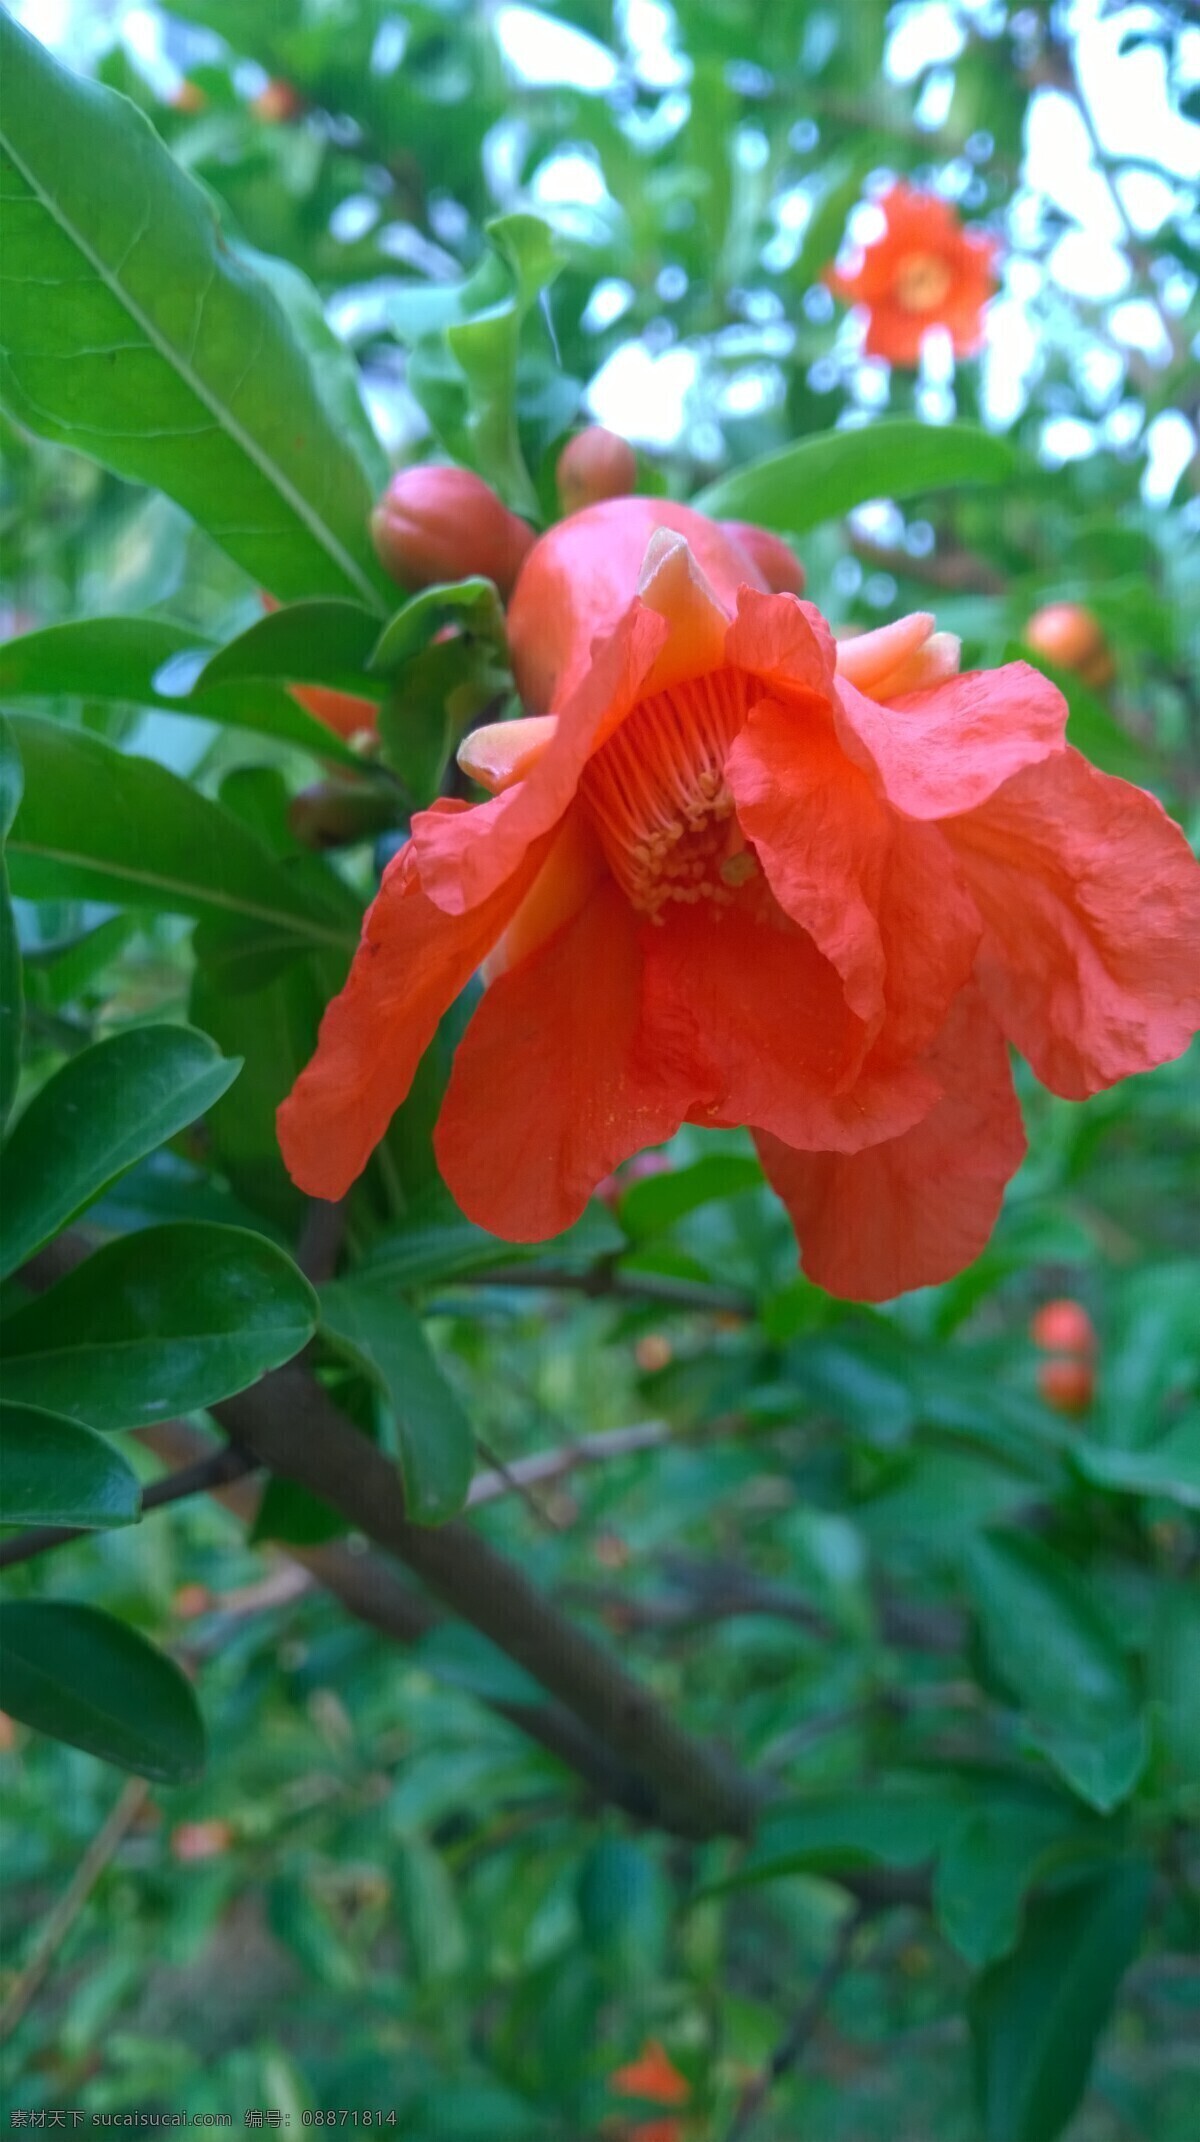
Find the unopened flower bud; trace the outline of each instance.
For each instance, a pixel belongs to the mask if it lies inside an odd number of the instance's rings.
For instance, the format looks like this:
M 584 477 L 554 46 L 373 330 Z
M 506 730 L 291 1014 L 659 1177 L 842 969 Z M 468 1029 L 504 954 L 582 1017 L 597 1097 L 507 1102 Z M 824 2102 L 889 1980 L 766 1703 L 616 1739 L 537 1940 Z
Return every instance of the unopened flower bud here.
M 805 568 L 790 546 L 781 537 L 766 529 L 742 521 L 726 520 L 719 525 L 746 551 L 763 576 L 771 592 L 803 594 L 806 584 Z
M 304 107 L 304 101 L 295 86 L 283 79 L 272 79 L 251 102 L 250 109 L 259 120 L 267 124 L 280 124 L 290 122 L 300 115 Z
M 567 515 L 603 500 L 629 495 L 635 491 L 637 480 L 637 460 L 633 449 L 625 439 L 601 426 L 591 426 L 570 440 L 559 456 L 556 472 L 558 493 L 563 513 Z
M 374 782 L 330 779 L 313 784 L 293 797 L 288 808 L 288 825 L 295 838 L 307 847 L 321 851 L 372 839 L 395 824 L 396 808 L 394 796 Z
M 427 464 L 397 472 L 370 518 L 375 548 L 387 572 L 403 587 L 413 590 L 478 575 L 493 580 L 503 597 L 510 592 L 521 564 L 534 541 L 534 531 L 506 508 L 493 490 L 475 473 L 455 466 Z
M 1087 1356 L 1094 1352 L 1096 1345 L 1096 1332 L 1090 1316 L 1082 1304 L 1073 1298 L 1060 1298 L 1043 1304 L 1033 1315 L 1030 1326 L 1030 1334 L 1035 1345 L 1046 1351 Z
M 1077 604 L 1062 602 L 1047 605 L 1035 612 L 1025 630 L 1024 639 L 1030 648 L 1058 668 L 1075 673 L 1083 683 L 1094 689 L 1101 689 L 1111 683 L 1115 674 L 1115 665 L 1099 620 L 1089 609 Z
M 1055 1411 L 1076 1417 L 1087 1411 L 1093 1400 L 1095 1388 L 1094 1372 L 1090 1362 L 1078 1358 L 1056 1357 L 1043 1362 L 1038 1372 L 1038 1389 L 1045 1404 Z

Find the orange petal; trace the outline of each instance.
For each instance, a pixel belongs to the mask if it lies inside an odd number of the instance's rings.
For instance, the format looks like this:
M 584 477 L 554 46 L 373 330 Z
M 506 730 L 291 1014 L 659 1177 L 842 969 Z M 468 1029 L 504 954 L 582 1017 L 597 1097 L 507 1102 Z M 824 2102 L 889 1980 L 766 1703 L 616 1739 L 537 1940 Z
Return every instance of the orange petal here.
M 532 883 L 546 851 L 545 844 L 530 850 L 518 872 L 485 902 L 460 918 L 449 917 L 422 893 L 411 841 L 394 859 L 364 920 L 362 940 L 345 986 L 324 1012 L 316 1052 L 277 1114 L 277 1130 L 285 1163 L 296 1184 L 310 1195 L 332 1200 L 341 1197 L 361 1172 L 407 1094 L 419 1062 L 442 1017 L 500 935 Z M 440 812 L 468 819 L 474 815 L 467 806 L 440 806 Z
M 729 618 L 701 570 L 684 535 L 662 527 L 650 537 L 636 590 L 645 607 L 666 619 L 671 633 L 643 686 L 646 696 L 672 687 L 723 666 Z
M 675 1134 L 683 1118 L 694 1082 L 678 1050 L 651 1052 L 640 1044 L 642 961 L 635 915 L 611 880 L 606 879 L 572 920 L 488 988 L 457 1051 L 434 1140 L 445 1181 L 464 1213 L 482 1227 L 513 1242 L 547 1239 L 574 1223 L 597 1185 L 628 1157 Z
M 1003 1037 L 975 991 L 968 989 L 959 998 L 930 1059 L 944 1086 L 943 1097 L 920 1122 L 898 1137 L 850 1155 L 793 1150 L 774 1137 L 755 1137 L 766 1174 L 788 1209 L 800 1241 L 804 1271 L 830 1293 L 850 1300 L 879 1301 L 954 1277 L 984 1249 L 998 1215 L 1005 1185 L 1024 1157 L 1025 1140 Z
M 931 690 L 907 694 L 898 708 L 880 706 L 843 677 L 838 682 L 837 726 L 845 751 L 858 763 L 873 770 L 890 805 L 914 819 L 939 819 L 974 809 L 1023 768 L 1063 751 L 1067 704 L 1057 689 L 1029 665 L 1018 661 L 995 670 L 957 675 Z M 838 643 L 849 652 L 861 641 Z
M 463 771 L 492 793 L 502 792 L 524 777 L 542 757 L 557 728 L 557 716 L 533 716 L 490 724 L 469 733 L 458 746 L 457 761 Z
M 883 627 L 837 642 L 837 672 L 870 697 L 881 697 L 876 685 L 910 660 L 935 632 L 935 617 L 930 613 L 916 612 Z

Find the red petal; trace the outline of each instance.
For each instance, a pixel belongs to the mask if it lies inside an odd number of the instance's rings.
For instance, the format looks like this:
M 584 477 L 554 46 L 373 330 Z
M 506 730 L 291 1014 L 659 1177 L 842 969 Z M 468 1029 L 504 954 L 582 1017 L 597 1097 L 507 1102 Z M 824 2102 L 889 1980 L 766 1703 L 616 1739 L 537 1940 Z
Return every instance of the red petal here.
M 782 693 L 814 695 L 826 701 L 831 693 L 836 661 L 836 648 L 828 624 L 816 606 L 789 594 L 763 594 L 748 586 L 739 591 L 737 614 L 727 634 L 725 652 L 727 664 L 753 674 Z
M 561 818 L 573 798 L 584 766 L 603 728 L 617 722 L 635 702 L 670 632 L 667 621 L 634 601 L 611 635 L 594 649 L 591 668 L 561 714 L 555 732 L 526 777 L 473 810 L 470 822 L 441 813 L 422 813 L 413 819 L 412 835 L 420 865 L 421 882 L 430 899 L 450 914 L 461 914 L 490 897 L 517 866 L 529 843 L 551 829 Z
M 838 725 L 847 754 L 876 775 L 890 804 L 912 819 L 935 819 L 974 809 L 1022 768 L 1062 750 L 1067 708 L 1061 694 L 1038 671 L 1022 661 L 991 671 L 967 673 L 928 691 L 909 694 L 893 706 L 883 707 L 840 679 Z
M 522 869 L 497 894 L 462 918 L 449 918 L 422 893 L 411 842 L 395 857 L 364 920 L 362 940 L 343 991 L 329 1005 L 322 1020 L 316 1053 L 277 1112 L 277 1131 L 286 1166 L 298 1186 L 310 1195 L 333 1200 L 343 1195 L 362 1170 L 409 1089 L 418 1064 L 443 1015 L 506 926 L 534 878 L 546 851 L 545 841 L 530 852 Z M 467 806 L 441 806 L 439 812 L 467 824 L 475 815 Z
M 775 1138 L 759 1135 L 756 1141 L 767 1176 L 787 1207 L 802 1247 L 802 1266 L 812 1279 L 838 1297 L 875 1302 L 953 1277 L 984 1249 L 998 1215 L 1005 1185 L 1019 1165 L 1026 1146 L 1003 1038 L 976 991 L 963 991 L 929 1060 L 944 1082 L 945 1094 L 922 1121 L 903 1135 L 849 1156 L 794 1151 Z
M 592 1190 L 624 1160 L 648 1145 L 661 1143 L 679 1128 L 696 1082 L 689 1063 L 665 1052 L 652 1057 L 640 1044 L 641 967 L 638 924 L 622 893 L 607 879 L 571 922 L 487 989 L 456 1054 L 434 1142 L 443 1174 L 460 1207 L 474 1222 L 511 1241 L 541 1240 L 559 1233 L 579 1217 Z
M 694 1025 L 707 1069 L 688 1113 L 699 1124 L 751 1124 L 806 1148 L 851 1151 L 905 1129 L 927 1111 L 941 1090 L 935 1079 L 917 1065 L 893 1070 L 880 1063 L 863 1070 L 867 1030 L 847 1009 L 838 974 L 804 933 L 783 923 L 762 922 L 738 905 L 715 914 L 706 904 L 669 907 L 661 927 L 645 929 L 647 1048 Z
M 865 774 L 848 761 L 828 718 L 796 711 L 766 698 L 753 707 L 724 767 L 742 830 L 753 843 L 773 891 L 786 913 L 802 927 L 843 978 L 847 1005 L 866 1023 L 877 1019 L 883 1006 L 884 956 L 877 915 L 891 818 Z
M 1183 834 L 1152 795 L 1096 769 L 1072 749 L 1016 776 L 981 808 L 945 827 L 986 925 L 978 972 L 996 1016 L 1043 1083 L 1066 1098 L 1078 1098 L 1181 1054 L 1200 1022 L 1200 869 Z

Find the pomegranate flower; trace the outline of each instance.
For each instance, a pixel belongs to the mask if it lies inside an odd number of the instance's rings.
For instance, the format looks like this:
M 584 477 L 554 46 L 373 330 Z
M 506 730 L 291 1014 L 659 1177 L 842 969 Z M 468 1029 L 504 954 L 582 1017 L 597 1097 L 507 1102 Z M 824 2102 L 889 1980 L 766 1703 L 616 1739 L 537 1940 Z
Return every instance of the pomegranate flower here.
M 636 2060 L 615 2071 L 609 2080 L 611 2089 L 619 2094 L 665 2105 L 686 2106 L 691 2094 L 688 2083 L 658 2041 L 649 2039 Z M 684 2123 L 677 2116 L 640 2122 L 626 2130 L 627 2142 L 682 2142 Z
M 366 1165 L 446 1008 L 479 967 L 487 987 L 456 1054 L 435 1137 L 441 1173 L 465 1214 L 503 1238 L 537 1241 L 560 1232 L 622 1160 L 691 1124 L 751 1127 L 766 1173 L 791 1213 L 808 1273 L 835 1294 L 873 1300 L 950 1277 L 983 1248 L 1025 1144 L 1005 1044 L 1014 1043 L 1053 1092 L 1077 1098 L 1180 1053 L 1200 1018 L 1200 871 L 1181 833 L 1149 794 L 1096 771 L 1064 742 L 1065 705 L 1055 687 L 1025 664 L 958 676 L 956 642 L 921 614 L 836 646 L 818 609 L 788 593 L 772 594 L 737 540 L 689 508 L 641 498 L 602 502 L 556 525 L 531 551 L 513 596 L 509 631 L 518 686 L 531 715 L 474 732 L 459 757 L 491 797 L 475 806 L 445 800 L 413 819 L 412 839 L 388 868 L 344 990 L 324 1015 L 317 1052 L 279 1113 L 281 1146 L 296 1183 L 315 1196 L 338 1198 Z
M 963 226 L 954 208 L 943 199 L 897 184 L 880 199 L 885 228 L 878 238 L 856 252 L 848 271 L 828 270 L 824 279 L 844 301 L 863 305 L 868 313 L 864 352 L 900 366 L 917 366 L 923 337 L 931 327 L 947 328 L 956 355 L 972 355 L 981 345 L 983 308 L 997 287 L 994 265 L 997 240 Z

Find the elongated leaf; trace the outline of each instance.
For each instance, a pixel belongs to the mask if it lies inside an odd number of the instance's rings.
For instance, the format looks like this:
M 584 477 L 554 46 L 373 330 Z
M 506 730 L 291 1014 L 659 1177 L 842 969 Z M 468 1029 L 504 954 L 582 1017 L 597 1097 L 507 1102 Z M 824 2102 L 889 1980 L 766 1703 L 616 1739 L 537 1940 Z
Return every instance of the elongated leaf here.
M 86 897 L 186 914 L 249 917 L 297 940 L 338 945 L 352 944 L 354 933 L 338 923 L 333 902 L 325 915 L 306 888 L 272 860 L 258 842 L 230 815 L 166 769 L 144 758 L 123 754 L 92 734 L 31 716 L 17 716 L 12 723 L 26 768 L 27 787 L 8 845 L 15 889 L 32 898 Z
M 65 1064 L 29 1104 L 4 1152 L 4 1200 L 0 1213 L 0 1278 L 11 1272 L 126 1169 L 199 1116 L 226 1090 L 238 1073 L 239 1063 L 225 1060 L 207 1037 L 187 1027 L 149 1026 L 103 1039 Z
M 417 1523 L 437 1524 L 453 1516 L 464 1506 L 473 1471 L 474 1443 L 469 1419 L 432 1353 L 420 1321 L 393 1288 L 357 1279 L 329 1283 L 320 1290 L 321 1325 L 333 1343 L 372 1378 L 386 1397 L 409 1516 Z
M 964 1795 L 952 1785 L 934 1785 L 925 1779 L 906 1781 L 893 1778 L 880 1791 L 809 1795 L 771 1812 L 760 1824 L 751 1851 L 734 1876 L 712 1887 L 726 1889 L 798 1872 L 818 1872 L 868 1866 L 915 1867 L 931 1860 L 964 1806 Z
M 763 1184 L 762 1172 L 754 1158 L 736 1154 L 712 1154 L 686 1168 L 667 1171 L 633 1182 L 620 1199 L 620 1223 L 635 1240 L 663 1232 L 689 1213 L 707 1204 Z
M 402 606 L 387 624 L 370 654 L 368 668 L 382 675 L 395 670 L 422 650 L 441 627 L 450 622 L 473 637 L 487 639 L 503 651 L 505 644 L 504 614 L 494 583 L 477 575 L 457 583 L 436 584 L 425 589 Z
M 7 723 L 0 717 L 0 1133 L 4 1126 L 16 1091 L 19 1077 L 23 1010 L 23 996 L 20 949 L 10 899 L 5 844 L 21 796 L 22 770 L 16 746 Z
M 147 1778 L 178 1784 L 199 1775 L 205 1760 L 205 1730 L 191 1686 L 177 1667 L 137 1633 L 109 1615 L 91 1607 L 64 1602 L 20 1601 L 0 1604 L 0 1706 L 31 1727 Z
M 1193 1820 L 1200 1816 L 1200 1703 L 1197 1699 L 1197 1661 L 1200 1657 L 1200 1595 L 1193 1584 L 1162 1584 L 1155 1602 L 1150 1635 L 1148 1674 L 1156 1743 L 1168 1787 L 1176 1795 Z
M 1105 1826 L 1094 1821 L 1085 1825 L 1069 1799 L 1009 1791 L 989 1792 L 978 1805 L 966 1811 L 951 1831 L 938 1860 L 934 1883 L 934 1910 L 945 1934 L 971 1966 L 978 1968 L 1008 1953 L 1017 1943 L 1025 1894 L 1044 1874 L 1075 1853 L 1094 1853 L 1104 1845 Z
M 488 1268 L 538 1265 L 577 1269 L 624 1248 L 626 1239 L 600 1203 L 591 1204 L 576 1224 L 550 1244 L 510 1244 L 467 1221 L 440 1185 L 427 1197 L 415 1203 L 402 1224 L 375 1244 L 364 1267 L 373 1278 L 401 1288 L 431 1286 Z
M 316 757 L 357 765 L 356 755 L 332 732 L 303 710 L 287 692 L 260 680 L 194 690 L 194 679 L 218 648 L 190 629 L 156 617 L 115 616 L 73 620 L 13 639 L 0 648 L 0 694 L 8 700 L 72 696 L 162 710 L 252 732 L 300 747 Z
M 132 1522 L 139 1516 L 141 1497 L 138 1479 L 127 1461 L 109 1441 L 83 1425 L 33 1407 L 0 1401 L 0 1525 L 58 1525 L 102 1528 Z
M 258 1235 L 228 1226 L 196 1222 L 149 1228 L 107 1244 L 37 1300 L 12 1316 L 5 1325 L 5 1394 L 11 1401 L 38 1405 L 105 1430 L 135 1427 L 218 1402 L 251 1384 L 270 1369 L 292 1358 L 313 1335 L 317 1302 L 307 1282 L 283 1252 Z
M 203 692 L 225 683 L 276 678 L 352 689 L 368 696 L 379 693 L 379 683 L 361 673 L 379 635 L 378 616 L 361 605 L 338 600 L 322 599 L 291 604 L 267 614 L 211 656 L 197 679 L 196 689 Z
M 715 517 L 736 517 L 794 534 L 842 516 L 857 506 L 876 498 L 907 498 L 936 488 L 973 483 L 1000 483 L 1011 477 L 1015 466 L 1012 450 L 1004 441 L 976 427 L 967 425 L 936 427 L 908 419 L 887 419 L 870 425 L 814 435 L 756 463 L 738 469 L 704 489 L 690 502 L 700 511 Z
M 993 1669 L 1022 1705 L 1031 1739 L 1080 1796 L 1103 1813 L 1127 1797 L 1141 1772 L 1148 1750 L 1146 1726 L 1133 1676 L 1117 1635 L 1072 1566 L 1038 1540 L 999 1532 L 973 1539 L 966 1554 L 966 1573 Z
M 987 2142 L 1053 2142 L 1069 2121 L 1085 2090 L 1098 2040 L 1109 2019 L 1122 1977 L 1137 1953 L 1150 1885 L 1149 1869 L 1135 1864 L 1122 1866 L 1033 1902 L 1017 1950 L 984 1973 L 973 1990 L 969 2005 L 980 2107 Z
M 1 141 L 5 203 L 3 397 L 27 428 L 79 449 L 177 500 L 261 585 L 289 599 L 326 592 L 350 595 L 380 608 L 386 582 L 370 545 L 366 521 L 384 474 L 363 427 L 348 435 L 342 403 L 326 400 L 326 375 L 313 364 L 313 318 L 295 333 L 276 288 L 225 243 L 208 195 L 177 167 L 145 116 L 129 101 L 60 67 L 37 41 L 0 14 Z
M 1140 1450 L 1122 1450 L 1095 1444 L 1081 1444 L 1071 1453 L 1077 1468 L 1087 1478 L 1105 1487 L 1131 1494 L 1160 1496 L 1186 1507 L 1200 1510 L 1200 1414 L 1177 1425 L 1160 1443 Z

